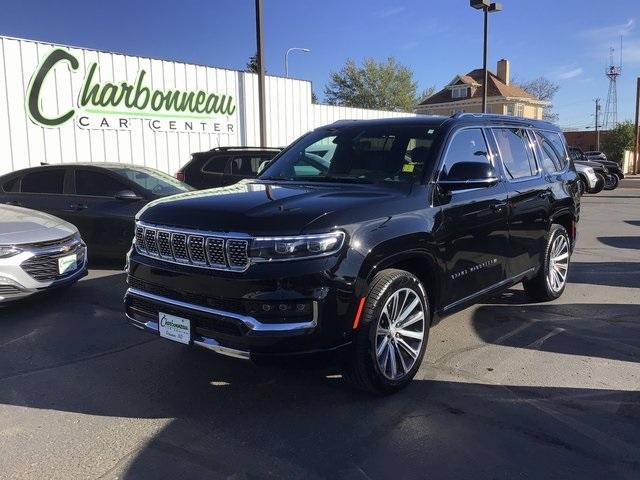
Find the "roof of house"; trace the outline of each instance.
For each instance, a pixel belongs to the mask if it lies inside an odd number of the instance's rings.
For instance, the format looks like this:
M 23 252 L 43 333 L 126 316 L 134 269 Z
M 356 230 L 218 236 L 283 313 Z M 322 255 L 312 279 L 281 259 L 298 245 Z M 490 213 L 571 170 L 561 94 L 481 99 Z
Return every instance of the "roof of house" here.
M 482 97 L 482 89 L 478 88 L 473 91 L 471 96 L 459 98 L 453 98 L 450 87 L 455 84 L 482 85 L 483 81 L 483 69 L 475 69 L 465 75 L 457 75 L 454 80 L 444 88 L 438 92 L 421 102 L 419 105 L 425 105 L 455 102 Z M 518 86 L 513 84 L 507 85 L 493 73 L 488 71 L 488 80 L 487 97 L 493 97 L 497 96 L 506 97 L 515 97 L 536 100 L 534 96 L 528 93 Z

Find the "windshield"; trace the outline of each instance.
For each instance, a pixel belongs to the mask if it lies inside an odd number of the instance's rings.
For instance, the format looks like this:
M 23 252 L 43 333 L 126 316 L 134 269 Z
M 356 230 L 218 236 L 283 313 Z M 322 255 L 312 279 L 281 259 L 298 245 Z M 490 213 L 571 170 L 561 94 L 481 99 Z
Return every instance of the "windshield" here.
M 143 167 L 133 168 L 121 167 L 123 168 L 111 168 L 110 170 L 131 180 L 144 189 L 149 191 L 159 196 L 166 196 L 193 190 L 193 188 L 169 175 L 165 173 L 152 169 Z
M 430 151 L 435 134 L 435 128 L 423 125 L 362 126 L 350 125 L 349 126 L 317 130 L 303 137 L 282 154 L 262 172 L 259 178 L 265 180 L 299 180 L 319 182 L 328 181 L 358 183 L 391 182 L 413 183 L 420 180 L 425 169 L 431 168 Z

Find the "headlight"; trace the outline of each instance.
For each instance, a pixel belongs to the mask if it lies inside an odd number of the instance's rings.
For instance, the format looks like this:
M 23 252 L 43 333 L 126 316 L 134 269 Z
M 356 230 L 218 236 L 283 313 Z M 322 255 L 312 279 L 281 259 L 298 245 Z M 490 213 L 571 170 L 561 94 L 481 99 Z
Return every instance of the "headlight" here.
M 290 260 L 325 256 L 337 252 L 343 246 L 345 234 L 342 232 L 332 232 L 326 234 L 308 235 L 281 237 L 258 237 L 253 239 L 249 252 L 249 256 L 255 261 L 267 261 Z
M 12 246 L 0 246 L 0 258 L 6 258 L 14 256 L 22 252 L 20 249 Z

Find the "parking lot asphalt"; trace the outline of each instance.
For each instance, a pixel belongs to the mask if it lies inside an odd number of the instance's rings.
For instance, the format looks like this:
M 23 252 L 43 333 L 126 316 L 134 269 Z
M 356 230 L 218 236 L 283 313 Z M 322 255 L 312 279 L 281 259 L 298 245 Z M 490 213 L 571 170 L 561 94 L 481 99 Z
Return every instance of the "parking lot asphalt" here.
M 58 479 L 111 478 L 139 479 L 268 478 L 334 479 L 555 478 L 640 478 L 640 188 L 640 180 L 630 180 L 617 190 L 583 198 L 578 247 L 572 259 L 569 284 L 562 298 L 547 304 L 530 303 L 520 287 L 443 320 L 431 330 L 426 358 L 413 384 L 397 395 L 377 399 L 354 391 L 334 372 L 266 368 L 183 347 L 128 327 L 122 311 L 125 275 L 117 270 L 96 270 L 74 287 L 0 309 L 0 478 Z

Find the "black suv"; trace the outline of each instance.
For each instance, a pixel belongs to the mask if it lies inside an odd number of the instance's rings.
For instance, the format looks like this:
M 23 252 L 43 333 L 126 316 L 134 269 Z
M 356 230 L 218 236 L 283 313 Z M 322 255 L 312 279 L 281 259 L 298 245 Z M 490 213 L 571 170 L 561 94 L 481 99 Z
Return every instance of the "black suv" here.
M 227 186 L 247 178 L 255 178 L 266 165 L 282 149 L 276 148 L 242 147 L 218 147 L 208 151 L 193 153 L 190 161 L 181 168 L 176 174 L 176 178 L 197 189 Z
M 257 179 L 214 190 L 187 193 L 153 202 L 138 214 L 134 244 L 129 256 L 126 313 L 133 325 L 179 342 L 201 346 L 222 354 L 256 361 L 283 360 L 296 363 L 307 356 L 336 357 L 345 365 L 345 374 L 360 387 L 376 392 L 390 392 L 405 386 L 420 368 L 432 322 L 520 282 L 531 296 L 541 301 L 559 298 L 565 287 L 579 213 L 578 177 L 568 156 L 562 132 L 550 123 L 504 116 L 463 114 L 452 117 L 423 117 L 340 122 L 308 132 L 277 156 Z

